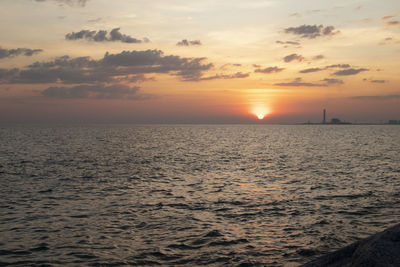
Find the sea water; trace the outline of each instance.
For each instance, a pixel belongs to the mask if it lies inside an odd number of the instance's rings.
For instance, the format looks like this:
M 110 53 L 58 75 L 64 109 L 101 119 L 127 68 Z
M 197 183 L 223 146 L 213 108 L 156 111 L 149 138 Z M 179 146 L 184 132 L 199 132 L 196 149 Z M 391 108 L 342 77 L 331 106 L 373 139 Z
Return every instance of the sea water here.
M 399 222 L 400 214 L 400 127 L 387 125 L 373 126 L 349 125 L 195 125 L 157 126 L 113 125 L 29 126 L 18 125 L 0 127 L 0 264 L 55 266 L 181 265 L 186 266 L 295 266 Z

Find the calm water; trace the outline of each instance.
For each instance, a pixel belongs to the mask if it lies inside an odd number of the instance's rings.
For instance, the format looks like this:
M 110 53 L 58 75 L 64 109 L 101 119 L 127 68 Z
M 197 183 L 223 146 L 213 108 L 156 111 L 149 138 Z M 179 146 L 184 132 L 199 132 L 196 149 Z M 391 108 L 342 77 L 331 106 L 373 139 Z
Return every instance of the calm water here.
M 42 126 L 17 126 L 0 128 L 0 264 L 35 265 L 87 265 L 98 266 L 121 265 L 252 266 L 295 266 L 399 222 L 400 214 L 400 126 L 303 125 L 305 126 L 133 126 L 97 125 L 91 126 L 52 127 Z

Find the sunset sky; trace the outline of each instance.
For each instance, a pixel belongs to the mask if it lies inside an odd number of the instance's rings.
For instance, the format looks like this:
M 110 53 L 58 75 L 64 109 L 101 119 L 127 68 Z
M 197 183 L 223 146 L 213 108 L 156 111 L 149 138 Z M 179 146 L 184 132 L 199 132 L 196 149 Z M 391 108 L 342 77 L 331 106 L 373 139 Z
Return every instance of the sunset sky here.
M 334 117 L 353 122 L 385 122 L 391 119 L 400 120 L 400 0 L 306 0 L 206 0 L 200 1 L 160 0 L 0 0 L 0 122 L 53 122 L 158 123 L 291 123 L 322 120 L 322 110 L 326 107 L 328 120 Z M 264 120 L 258 120 L 256 115 L 265 115 Z

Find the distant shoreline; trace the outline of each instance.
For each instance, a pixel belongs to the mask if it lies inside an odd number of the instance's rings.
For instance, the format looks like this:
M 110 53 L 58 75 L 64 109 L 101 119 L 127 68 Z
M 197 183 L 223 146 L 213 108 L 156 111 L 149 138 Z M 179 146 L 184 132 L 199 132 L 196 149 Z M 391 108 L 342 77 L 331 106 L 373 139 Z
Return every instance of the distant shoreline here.
M 299 123 L 296 125 L 400 125 L 400 124 L 384 123 L 353 123 L 349 122 L 333 123 L 318 123 L 307 122 L 303 123 Z
M 400 124 L 380 123 L 342 123 L 318 123 L 308 122 L 286 123 L 274 123 L 260 122 L 238 123 L 154 123 L 148 122 L 150 123 L 120 122 L 64 122 L 32 122 L 28 123 L 24 122 L 0 122 L 0 127 L 17 126 L 77 126 L 100 125 L 119 125 L 142 126 L 177 126 L 181 125 L 186 126 L 219 125 L 223 125 L 227 126 L 230 125 L 235 126 L 246 125 L 263 126 L 270 125 L 285 126 L 308 125 L 340 125 L 375 126 L 373 125 L 380 126 L 400 125 Z

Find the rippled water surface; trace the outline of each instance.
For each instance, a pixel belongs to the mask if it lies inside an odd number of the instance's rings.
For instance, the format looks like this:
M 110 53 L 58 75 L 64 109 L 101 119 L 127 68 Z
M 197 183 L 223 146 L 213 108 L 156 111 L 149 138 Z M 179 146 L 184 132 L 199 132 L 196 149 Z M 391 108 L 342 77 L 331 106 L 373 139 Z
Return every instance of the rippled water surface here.
M 16 126 L 0 128 L 0 264 L 35 265 L 88 265 L 97 266 L 120 265 L 253 266 L 295 266 L 399 222 L 400 214 L 400 126 L 304 125 L 300 126 L 161 126 L 95 125 L 91 126 Z

